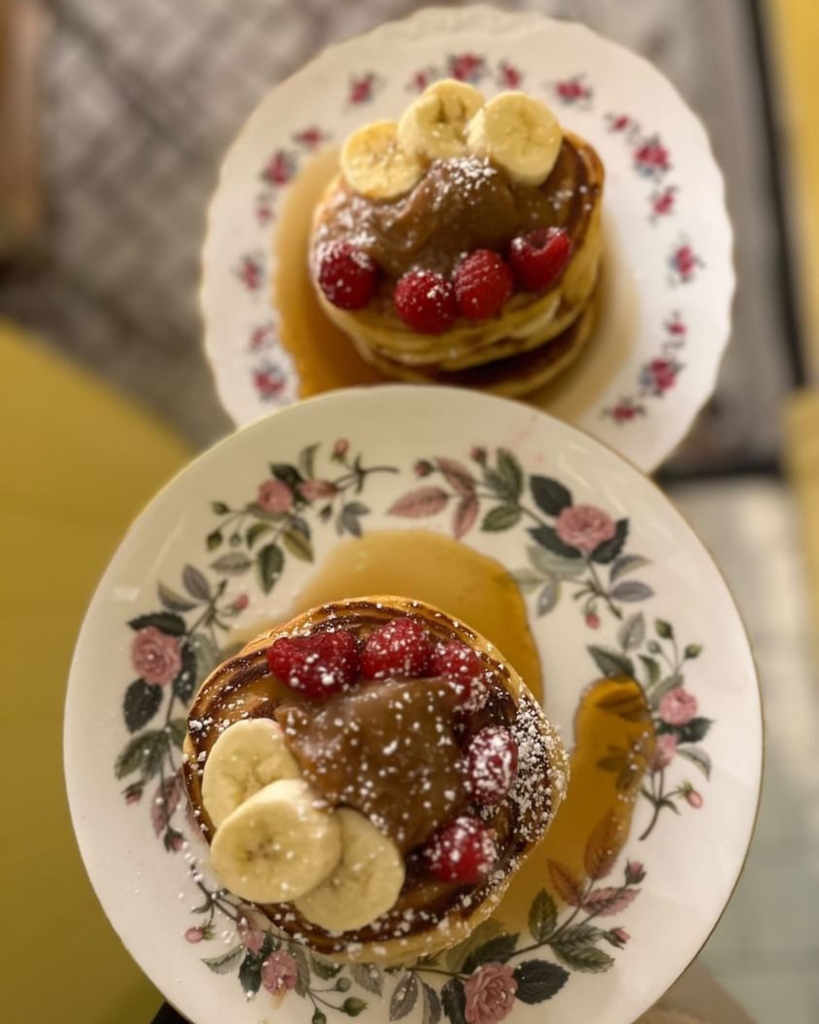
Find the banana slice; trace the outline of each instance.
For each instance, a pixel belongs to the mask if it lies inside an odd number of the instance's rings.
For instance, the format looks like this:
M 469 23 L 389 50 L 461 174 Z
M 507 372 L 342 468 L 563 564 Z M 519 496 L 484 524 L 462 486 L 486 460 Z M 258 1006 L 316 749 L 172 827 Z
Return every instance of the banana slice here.
M 342 854 L 340 863 L 332 875 L 316 888 L 295 901 L 296 907 L 309 921 L 329 931 L 336 932 L 356 930 L 370 923 L 393 907 L 397 900 L 405 879 L 405 870 L 403 857 L 393 841 L 380 832 L 367 817 L 352 809 L 343 808 L 335 812 L 341 827 Z
M 408 153 L 413 153 L 424 160 L 447 159 L 464 155 L 467 151 L 465 132 L 467 124 L 484 104 L 484 97 L 481 92 L 469 84 L 455 80 L 449 79 L 436 82 L 428 87 L 407 109 L 398 123 L 398 139 L 403 149 Z
M 397 198 L 409 192 L 422 176 L 423 166 L 415 155 L 404 151 L 399 142 L 396 121 L 377 121 L 364 126 L 347 138 L 342 149 L 340 160 L 342 173 L 349 184 L 355 191 L 366 197 L 377 200 L 387 200 Z
M 299 778 L 301 773 L 298 765 L 287 747 L 281 726 L 271 719 L 258 718 L 237 721 L 224 731 L 216 741 L 206 760 L 202 782 L 202 799 L 206 810 L 216 829 L 245 800 L 269 784 L 278 780 Z
M 303 779 L 290 779 L 273 782 L 246 800 L 227 817 L 216 831 L 211 846 L 211 856 L 213 867 L 222 884 L 237 896 L 258 903 L 273 903 L 296 899 L 322 883 L 338 866 L 342 853 L 341 828 L 336 813 L 320 808 L 318 793 Z
M 526 185 L 538 185 L 545 181 L 555 164 L 562 142 L 562 131 L 556 118 L 545 104 L 523 93 L 511 91 L 502 93 L 491 100 L 474 115 L 467 127 L 467 146 L 476 155 L 489 158 L 506 171 L 514 181 Z

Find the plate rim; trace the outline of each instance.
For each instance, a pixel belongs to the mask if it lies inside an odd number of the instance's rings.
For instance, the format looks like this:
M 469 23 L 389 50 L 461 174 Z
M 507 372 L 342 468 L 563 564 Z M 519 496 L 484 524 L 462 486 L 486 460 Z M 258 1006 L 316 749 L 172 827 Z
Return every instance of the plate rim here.
M 62 736 L 64 781 L 73 831 L 87 876 L 105 915 L 120 940 L 147 978 L 156 985 L 155 975 L 148 973 L 135 949 L 136 943 L 126 941 L 117 922 L 110 916 L 97 877 L 91 871 L 91 847 L 96 844 L 98 830 L 86 823 L 77 810 L 78 785 L 72 764 L 81 757 L 82 750 L 72 708 L 72 697 L 81 684 L 77 671 L 80 649 L 90 642 L 91 617 L 99 602 L 108 598 L 103 594 L 115 564 L 126 544 L 134 542 L 146 524 L 156 503 L 177 485 L 179 480 L 197 471 L 217 449 L 243 443 L 242 439 L 252 432 L 264 430 L 269 422 L 283 415 L 303 415 L 302 407 L 351 401 L 362 396 L 377 400 L 376 391 L 426 392 L 437 401 L 449 392 L 450 396 L 509 407 L 520 415 L 524 410 L 512 399 L 466 392 L 462 389 L 423 385 L 389 383 L 383 385 L 345 389 L 325 393 L 273 411 L 239 428 L 207 449 L 174 474 L 135 517 L 111 556 L 87 606 L 70 663 L 64 707 Z M 735 614 L 740 637 L 749 657 L 754 681 L 753 693 L 757 712 L 754 716 L 759 728 L 759 747 L 754 751 L 758 764 L 757 771 L 748 783 L 754 787 L 754 811 L 743 846 L 742 858 L 736 869 L 736 876 L 710 929 L 696 949 L 662 990 L 653 993 L 655 1001 L 682 975 L 697 958 L 715 931 L 734 895 L 745 870 L 758 825 L 766 760 L 766 722 L 758 663 L 743 615 L 723 572 L 708 546 L 684 514 L 651 477 L 610 446 L 576 427 L 540 410 L 528 410 L 538 420 L 545 418 L 553 428 L 581 436 L 585 445 L 602 450 L 601 457 L 617 459 L 627 470 L 638 474 L 700 547 L 721 581 Z M 162 997 L 173 1005 L 173 999 L 161 988 Z

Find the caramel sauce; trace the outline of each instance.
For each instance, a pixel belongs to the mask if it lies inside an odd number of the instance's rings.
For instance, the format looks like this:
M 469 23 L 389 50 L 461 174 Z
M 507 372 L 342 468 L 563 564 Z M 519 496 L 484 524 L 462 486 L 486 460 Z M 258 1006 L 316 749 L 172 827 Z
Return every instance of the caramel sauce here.
M 582 695 L 574 718 L 574 745 L 570 759 L 570 778 L 567 795 L 545 837 L 517 873 L 496 914 L 510 931 L 526 929 L 530 904 L 537 892 L 546 886 L 558 905 L 564 902 L 549 880 L 547 861 L 552 860 L 566 865 L 580 881 L 587 881 L 585 854 L 590 836 L 607 816 L 612 815 L 614 827 L 609 838 L 612 854 L 622 849 L 629 835 L 632 816 L 642 780 L 654 753 L 655 735 L 650 713 L 642 688 L 632 679 L 602 679 L 590 685 Z M 603 770 L 597 763 L 603 759 L 617 756 L 614 751 L 623 752 L 622 771 Z
M 302 398 L 345 387 L 382 383 L 387 379 L 362 359 L 347 336 L 326 317 L 316 299 L 308 268 L 307 254 L 314 210 L 329 182 L 338 171 L 338 149 L 326 147 L 306 163 L 292 183 L 282 206 L 275 234 L 276 270 L 272 284 L 274 303 L 279 314 L 281 340 L 293 360 L 300 381 L 299 393 Z M 607 385 L 628 360 L 636 335 L 636 325 L 639 311 L 637 287 L 619 252 L 619 243 L 604 218 L 603 231 L 604 249 L 598 325 L 578 360 L 554 381 L 525 400 L 563 419 L 576 419 L 598 400 Z
M 296 597 L 286 619 L 317 605 L 341 599 L 384 593 L 410 596 L 437 606 L 492 641 L 540 699 L 542 692 L 540 664 L 521 594 L 514 580 L 500 564 L 449 538 L 421 530 L 376 532 L 338 544 Z M 641 782 L 654 752 L 655 735 L 644 693 L 634 679 L 601 679 L 585 688 L 575 714 L 571 774 L 567 795 L 545 837 L 518 872 L 495 914 L 509 931 L 525 931 L 531 902 L 540 889 L 548 887 L 559 906 L 563 901 L 551 887 L 546 861 L 554 860 L 566 865 L 580 880 L 586 880 L 585 853 L 590 835 L 609 813 L 618 824 L 611 841 L 618 850 L 626 843 Z M 621 751 L 625 758 L 622 771 L 603 770 L 597 762 L 613 756 L 613 751 Z M 272 625 L 267 621 L 242 636 L 247 639 Z M 568 747 L 573 738 L 563 736 Z
M 288 617 L 325 603 L 345 598 L 363 597 L 379 593 L 406 596 L 435 605 L 454 618 L 459 619 L 493 643 L 518 672 L 536 697 L 542 699 L 541 668 L 536 646 L 529 630 L 525 605 L 517 584 L 501 565 L 453 539 L 424 530 L 378 531 L 339 543 L 326 558 L 320 570 L 297 596 Z

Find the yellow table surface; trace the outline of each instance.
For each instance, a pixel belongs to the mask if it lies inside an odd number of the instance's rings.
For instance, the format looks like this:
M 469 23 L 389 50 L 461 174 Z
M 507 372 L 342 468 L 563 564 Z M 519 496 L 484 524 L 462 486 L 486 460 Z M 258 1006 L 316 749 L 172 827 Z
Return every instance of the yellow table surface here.
M 62 730 L 64 695 L 73 647 L 86 607 L 98 580 L 130 522 L 163 483 L 191 457 L 188 448 L 144 413 L 94 380 L 43 351 L 35 341 L 0 323 L 0 634 L 5 669 L 0 714 L 0 772 L 4 800 L 0 868 L 3 886 L 0 964 L 2 1019 L 14 1024 L 149 1024 L 162 999 L 131 959 L 106 919 L 86 876 L 72 832 L 63 781 Z

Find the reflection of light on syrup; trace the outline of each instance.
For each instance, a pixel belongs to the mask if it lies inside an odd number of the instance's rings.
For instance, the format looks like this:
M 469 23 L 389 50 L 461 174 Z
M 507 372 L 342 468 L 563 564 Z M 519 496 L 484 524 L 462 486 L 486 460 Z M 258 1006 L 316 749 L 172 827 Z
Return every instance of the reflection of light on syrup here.
M 314 209 L 338 167 L 338 151 L 330 147 L 317 153 L 300 171 L 288 189 L 276 229 L 276 269 L 272 295 L 279 314 L 281 339 L 294 361 L 299 379 L 300 398 L 340 388 L 380 382 L 386 379 L 360 357 L 348 337 L 326 317 L 316 300 L 307 265 L 307 250 Z M 609 224 L 603 219 L 604 252 L 599 314 L 595 332 L 576 362 L 555 381 L 531 396 L 531 403 L 564 419 L 576 419 L 598 400 L 611 379 L 625 364 L 636 336 L 639 312 L 636 287 Z
M 518 873 L 496 914 L 511 931 L 525 929 L 532 897 L 543 887 L 549 888 L 557 903 L 563 902 L 550 885 L 546 861 L 553 860 L 567 866 L 581 881 L 587 878 L 584 857 L 587 841 L 598 825 L 610 812 L 617 824 L 612 845 L 620 850 L 628 838 L 635 804 L 643 777 L 653 755 L 655 738 L 650 713 L 642 688 L 630 678 L 601 679 L 585 689 L 575 714 L 574 745 L 571 755 L 571 774 L 567 796 L 544 840 Z M 606 768 L 600 767 L 601 760 L 606 762 Z M 620 884 L 620 879 L 607 884 Z
M 540 665 L 521 594 L 514 580 L 501 565 L 448 537 L 421 530 L 375 532 L 337 544 L 297 596 L 288 613 L 289 617 L 326 602 L 381 593 L 412 597 L 433 604 L 467 624 L 492 641 L 517 670 L 538 697 L 542 694 Z M 532 897 L 549 884 L 547 862 L 550 858 L 568 866 L 578 877 L 585 880 L 584 853 L 589 836 L 610 811 L 619 823 L 615 844 L 622 847 L 628 836 L 634 807 L 644 773 L 653 755 L 655 738 L 649 710 L 641 687 L 630 678 L 602 679 L 585 688 L 575 715 L 569 792 L 544 840 L 519 871 L 496 914 L 510 931 L 525 930 Z M 275 624 L 269 621 L 231 638 L 243 643 Z M 607 770 L 598 766 L 601 760 L 614 758 L 623 760 L 620 770 Z

